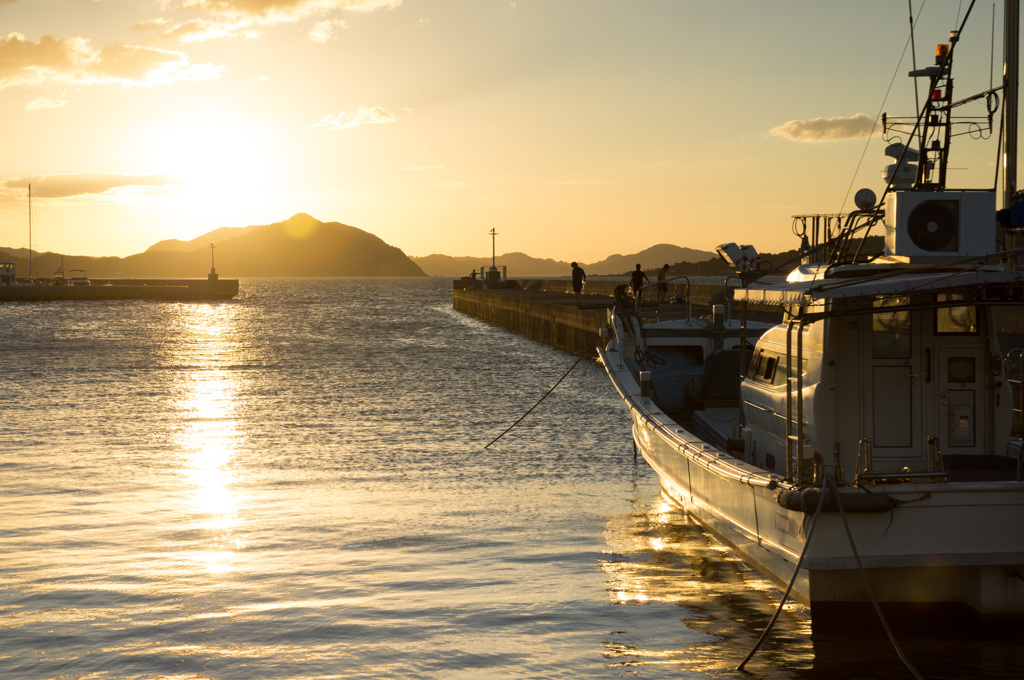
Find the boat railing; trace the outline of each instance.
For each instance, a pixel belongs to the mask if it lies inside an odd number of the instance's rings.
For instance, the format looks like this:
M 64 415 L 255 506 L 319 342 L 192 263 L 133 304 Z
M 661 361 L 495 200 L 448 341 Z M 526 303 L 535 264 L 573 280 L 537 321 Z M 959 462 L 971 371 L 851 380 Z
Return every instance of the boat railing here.
M 874 209 L 862 209 L 846 213 L 812 214 L 793 215 L 793 232 L 801 241 L 801 260 L 803 264 L 841 261 L 845 259 L 852 261 L 864 261 L 873 255 L 861 252 L 871 227 L 882 219 L 885 211 Z M 857 251 L 851 255 L 849 251 L 853 247 L 855 238 L 861 238 Z M 860 231 L 864 232 L 860 237 L 854 236 Z
M 651 282 L 645 285 L 641 286 L 640 290 L 645 291 L 650 288 L 659 287 L 663 284 L 666 284 L 677 281 L 685 281 L 685 297 L 687 305 L 687 320 L 692 319 L 692 306 L 691 283 L 688 276 L 684 275 L 678 275 L 661 280 Z M 628 290 L 632 291 L 631 286 Z
M 1012 436 L 1021 437 L 1024 432 L 1024 396 L 1022 396 L 1022 380 L 1024 380 L 1024 349 L 1017 348 L 1009 351 L 1006 355 L 1004 360 L 1007 382 L 1011 387 L 1013 398 L 1013 409 Z
M 923 472 L 912 472 L 906 469 L 898 471 L 880 472 L 875 472 L 873 468 L 872 443 L 870 438 L 862 438 L 859 443 L 856 461 L 856 471 L 854 479 L 854 486 L 862 487 L 872 483 L 905 483 L 915 481 L 921 481 L 937 483 L 943 483 L 948 481 L 948 473 L 943 469 L 942 456 L 937 437 L 929 436 L 927 440 L 928 449 L 927 454 L 928 470 Z
M 803 381 L 803 320 L 794 318 L 788 322 L 786 337 L 786 478 L 800 483 L 805 479 L 805 463 L 803 457 L 804 446 Z M 796 342 L 794 347 L 793 337 L 796 333 Z

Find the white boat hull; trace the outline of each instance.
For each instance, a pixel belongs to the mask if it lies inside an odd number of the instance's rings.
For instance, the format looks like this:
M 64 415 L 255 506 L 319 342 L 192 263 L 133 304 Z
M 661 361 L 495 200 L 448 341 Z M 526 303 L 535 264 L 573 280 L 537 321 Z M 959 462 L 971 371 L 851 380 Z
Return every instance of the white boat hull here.
M 871 601 L 839 511 L 821 512 L 809 546 L 806 538 L 815 507 L 795 511 L 779 505 L 779 491 L 794 488 L 778 476 L 749 464 L 697 437 L 660 410 L 651 398 L 643 396 L 638 383 L 613 350 L 602 352 L 602 359 L 614 385 L 632 412 L 634 443 L 659 476 L 663 492 L 763 574 L 781 586 L 789 583 L 801 554 L 806 552 L 791 595 L 810 606 Z M 1024 482 L 981 482 L 977 483 L 899 485 L 898 491 L 889 487 L 884 491 L 901 504 L 887 512 L 846 512 L 846 517 L 863 571 L 877 600 L 892 604 L 966 605 L 982 616 L 1024 615 Z M 862 490 L 844 489 L 856 493 L 869 493 Z

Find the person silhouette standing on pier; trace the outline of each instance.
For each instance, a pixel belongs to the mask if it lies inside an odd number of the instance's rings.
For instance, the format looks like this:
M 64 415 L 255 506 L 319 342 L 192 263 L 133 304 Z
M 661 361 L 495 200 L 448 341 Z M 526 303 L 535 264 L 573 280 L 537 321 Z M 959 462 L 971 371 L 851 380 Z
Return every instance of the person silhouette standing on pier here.
M 665 264 L 659 271 L 657 279 L 658 281 L 658 288 L 657 301 L 659 304 L 665 301 L 667 296 L 668 288 L 666 280 L 669 269 L 669 265 Z
M 643 291 L 644 281 L 649 283 L 649 279 L 642 269 L 641 264 L 638 263 L 630 278 L 630 285 L 635 298 L 637 307 L 642 306 Z
M 576 262 L 572 262 L 572 285 L 578 308 L 581 306 L 581 294 L 586 280 L 586 276 L 585 272 Z

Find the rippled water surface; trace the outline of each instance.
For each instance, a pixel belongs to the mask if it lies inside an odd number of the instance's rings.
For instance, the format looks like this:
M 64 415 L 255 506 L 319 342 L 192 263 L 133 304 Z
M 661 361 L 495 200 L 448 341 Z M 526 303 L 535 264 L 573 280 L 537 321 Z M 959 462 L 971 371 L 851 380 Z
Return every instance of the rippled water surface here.
M 244 280 L 238 301 L 206 304 L 138 302 L 18 304 L 0 305 L 0 677 L 7 678 L 647 678 L 731 677 L 774 611 L 779 595 L 661 498 L 654 473 L 633 458 L 626 412 L 597 364 L 583 360 L 539 407 L 489 449 L 484 446 L 532 407 L 577 358 L 453 312 L 449 280 Z M 813 636 L 804 610 L 790 607 L 747 671 L 759 678 L 910 677 L 886 645 Z M 908 655 L 939 677 L 1009 677 L 1023 667 L 1020 642 L 962 639 L 937 642 L 931 637 L 906 639 Z

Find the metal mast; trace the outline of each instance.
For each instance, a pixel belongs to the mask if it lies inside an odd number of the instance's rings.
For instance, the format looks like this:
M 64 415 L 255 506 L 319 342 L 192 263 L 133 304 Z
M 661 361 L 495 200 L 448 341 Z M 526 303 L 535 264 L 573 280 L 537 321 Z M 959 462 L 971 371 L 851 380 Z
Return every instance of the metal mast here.
M 31 189 L 31 185 L 29 182 L 28 189 L 28 204 L 29 214 L 28 218 L 29 230 L 29 247 L 28 260 L 29 280 L 32 281 L 32 257 L 33 253 L 32 246 L 32 210 Z
M 1017 138 L 1019 86 L 1018 81 L 1019 47 L 1019 0 L 1005 0 L 1004 13 L 1004 67 L 1003 71 L 1005 116 L 1004 139 L 1003 208 L 1009 208 L 1012 204 L 1017 182 Z

